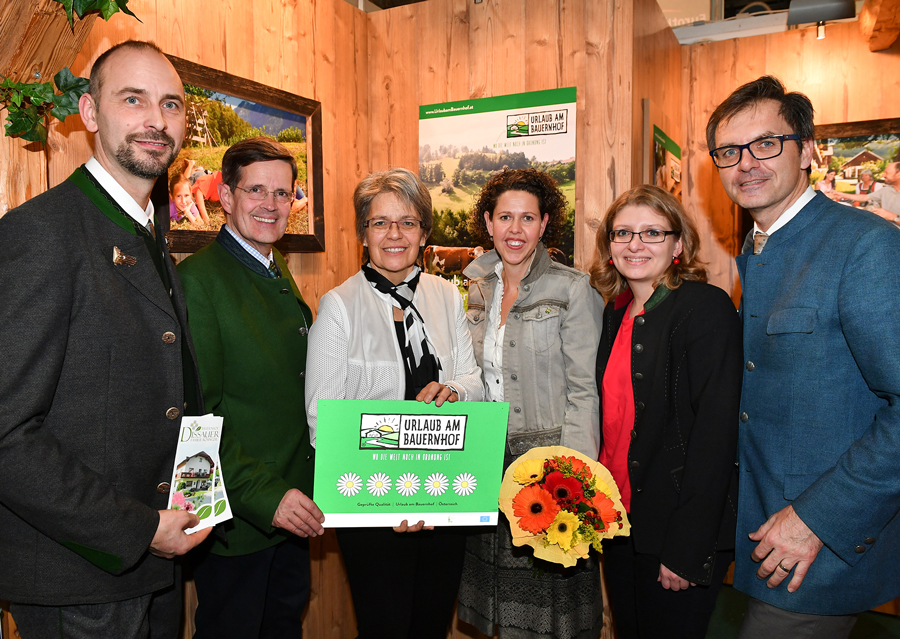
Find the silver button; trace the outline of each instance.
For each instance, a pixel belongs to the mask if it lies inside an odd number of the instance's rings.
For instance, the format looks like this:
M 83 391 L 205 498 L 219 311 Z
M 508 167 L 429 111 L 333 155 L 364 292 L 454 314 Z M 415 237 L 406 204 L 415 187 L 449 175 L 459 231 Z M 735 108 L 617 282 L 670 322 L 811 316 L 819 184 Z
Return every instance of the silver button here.
M 637 353 L 642 353 L 644 348 L 642 344 L 635 344 L 634 347 L 634 351 Z
M 290 289 L 284 288 L 280 290 L 281 295 L 282 294 L 288 294 Z
M 749 371 L 753 371 L 755 368 L 755 364 L 751 361 L 747 361 L 746 366 L 746 370 Z
M 749 421 L 749 415 L 745 412 L 740 413 L 740 418 L 741 422 L 745 423 Z
M 511 376 L 511 380 L 513 381 L 517 381 L 517 379 L 518 379 L 516 374 L 512 374 Z
M 645 318 L 642 316 L 637 316 L 639 317 L 635 318 L 635 323 L 638 325 L 644 325 L 645 321 Z
M 521 408 L 519 407 L 515 407 L 514 410 L 515 413 L 521 413 Z
M 299 377 L 302 379 L 306 378 L 305 377 L 305 371 L 301 371 L 299 374 Z
M 525 291 L 530 291 L 530 284 L 527 284 L 523 287 Z
M 636 373 L 635 374 L 635 379 L 640 381 L 641 379 L 642 381 L 643 377 L 642 373 L 638 372 Z
M 511 342 L 510 340 L 510 345 L 511 347 L 515 347 L 516 343 L 513 339 Z
M 298 331 L 301 336 L 305 336 L 308 334 L 308 330 L 306 326 L 299 328 L 299 331 Z
M 514 316 L 514 318 L 518 320 L 519 318 L 520 320 L 520 315 L 519 313 L 515 313 Z

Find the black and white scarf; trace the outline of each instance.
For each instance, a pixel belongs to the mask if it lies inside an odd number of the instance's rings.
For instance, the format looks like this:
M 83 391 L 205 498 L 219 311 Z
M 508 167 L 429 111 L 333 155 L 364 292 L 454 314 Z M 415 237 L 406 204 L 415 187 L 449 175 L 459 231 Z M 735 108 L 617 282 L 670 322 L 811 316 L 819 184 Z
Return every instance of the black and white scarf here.
M 393 306 L 403 311 L 403 324 L 405 331 L 405 343 L 401 344 L 401 350 L 407 370 L 411 377 L 414 389 L 413 396 L 433 381 L 439 381 L 440 363 L 432 353 L 426 335 L 424 321 L 413 302 L 421 271 L 418 266 L 414 266 L 412 271 L 402 283 L 395 285 L 368 264 L 362 266 L 362 270 L 367 280 L 376 291 L 389 296 Z

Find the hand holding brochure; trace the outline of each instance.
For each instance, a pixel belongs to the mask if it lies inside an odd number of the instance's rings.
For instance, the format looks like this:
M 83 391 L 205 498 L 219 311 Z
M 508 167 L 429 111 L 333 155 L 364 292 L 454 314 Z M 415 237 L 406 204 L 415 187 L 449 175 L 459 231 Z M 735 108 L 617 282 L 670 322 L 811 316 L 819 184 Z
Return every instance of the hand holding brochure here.
M 219 448 L 223 423 L 223 417 L 208 414 L 201 417 L 184 416 L 182 420 L 172 477 L 168 509 L 185 510 L 197 514 L 201 521 L 198 526 L 185 530 L 188 534 L 210 527 L 233 517 L 228 500 L 219 455 Z

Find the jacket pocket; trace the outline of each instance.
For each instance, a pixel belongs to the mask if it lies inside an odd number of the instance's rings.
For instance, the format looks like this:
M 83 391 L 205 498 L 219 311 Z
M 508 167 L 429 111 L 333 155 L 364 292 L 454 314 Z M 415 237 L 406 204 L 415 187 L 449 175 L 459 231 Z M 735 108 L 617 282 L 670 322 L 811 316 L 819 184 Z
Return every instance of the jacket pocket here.
M 766 330 L 767 335 L 795 333 L 804 333 L 808 334 L 813 332 L 816 324 L 817 314 L 817 308 L 791 308 L 789 309 L 783 309 L 772 314 L 769 319 Z
M 530 335 L 531 339 L 526 340 L 526 347 L 537 353 L 541 353 L 555 347 L 559 348 L 560 340 L 559 332 L 560 322 L 560 307 L 547 304 L 542 304 L 522 314 L 523 327 L 525 335 Z

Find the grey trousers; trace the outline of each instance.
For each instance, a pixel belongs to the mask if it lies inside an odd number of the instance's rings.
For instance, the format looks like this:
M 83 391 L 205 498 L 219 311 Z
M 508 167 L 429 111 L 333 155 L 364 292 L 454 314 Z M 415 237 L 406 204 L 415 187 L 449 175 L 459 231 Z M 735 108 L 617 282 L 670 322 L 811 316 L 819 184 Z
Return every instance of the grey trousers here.
M 751 597 L 748 603 L 747 613 L 738 635 L 738 639 L 847 639 L 857 620 L 857 615 L 834 616 L 799 613 L 781 609 Z

